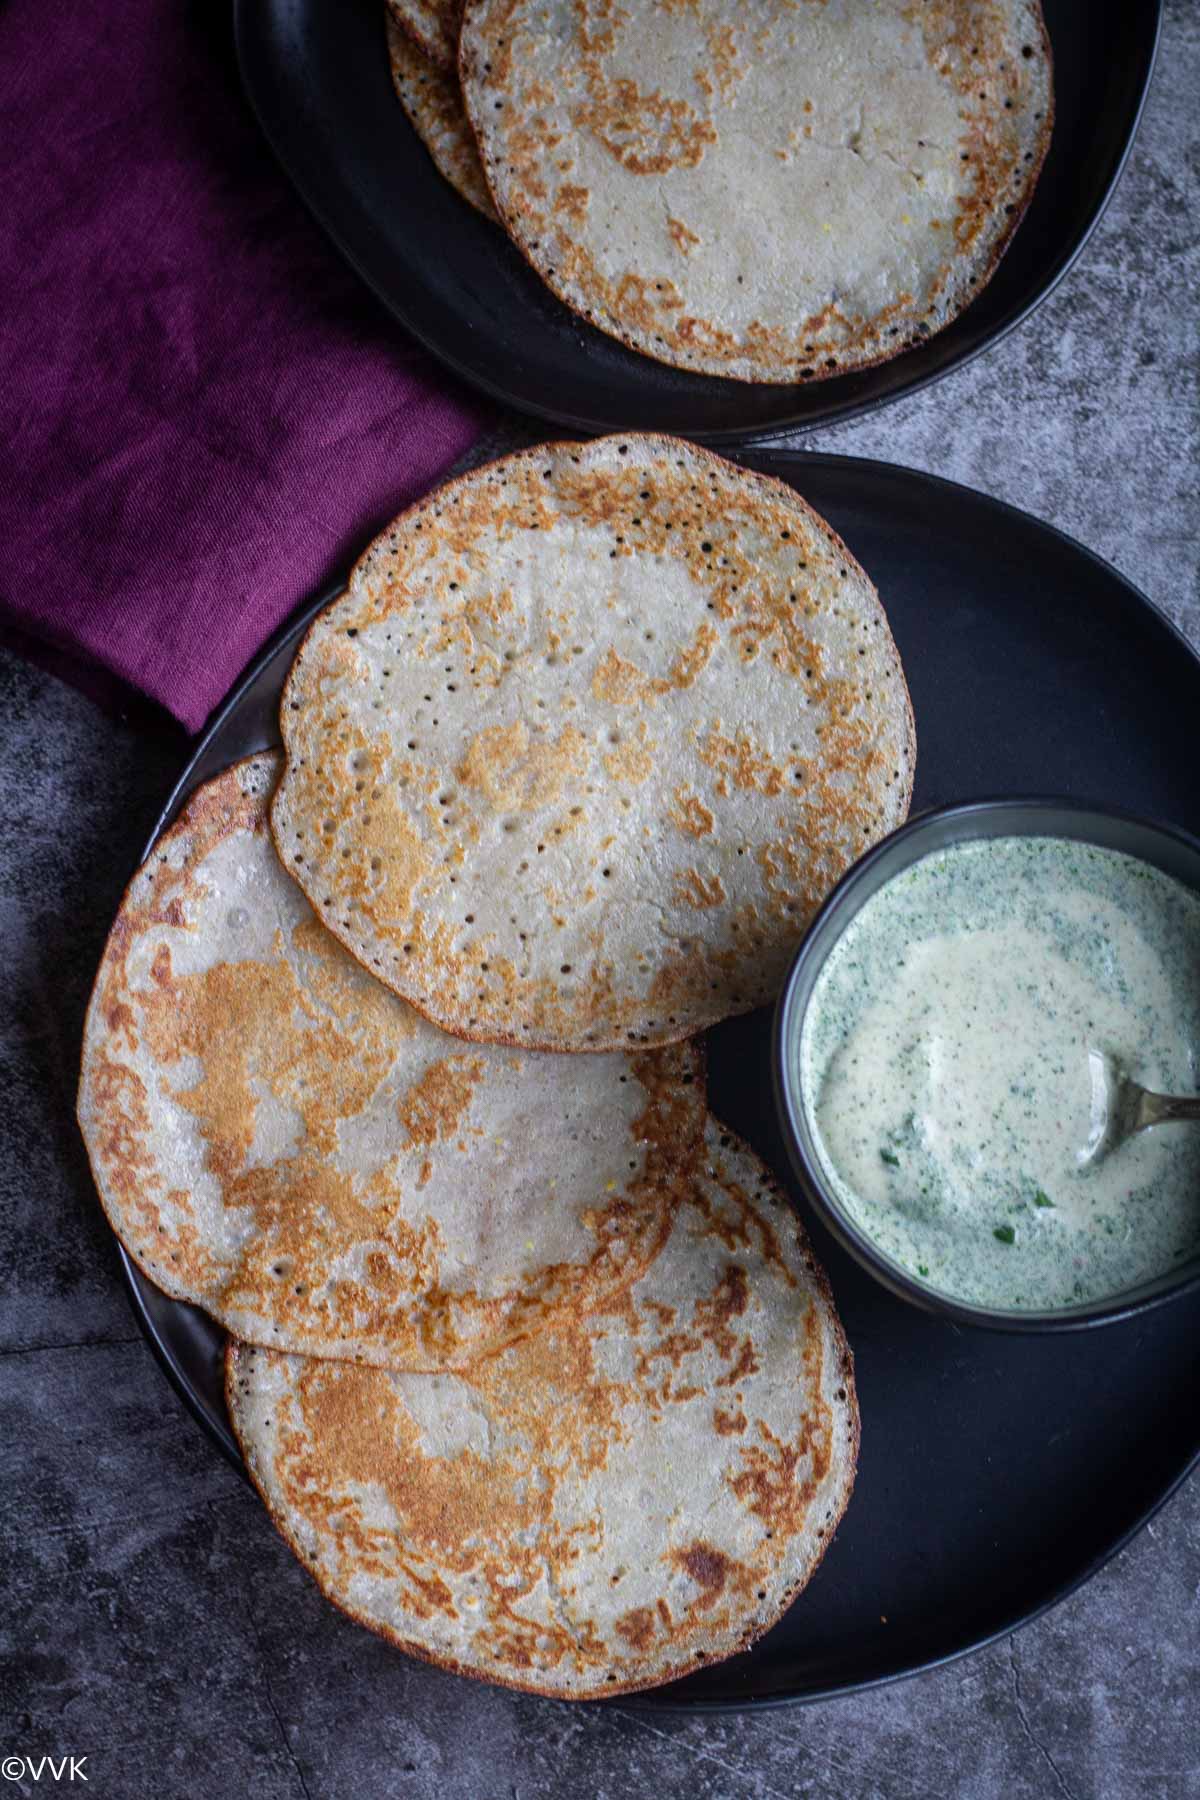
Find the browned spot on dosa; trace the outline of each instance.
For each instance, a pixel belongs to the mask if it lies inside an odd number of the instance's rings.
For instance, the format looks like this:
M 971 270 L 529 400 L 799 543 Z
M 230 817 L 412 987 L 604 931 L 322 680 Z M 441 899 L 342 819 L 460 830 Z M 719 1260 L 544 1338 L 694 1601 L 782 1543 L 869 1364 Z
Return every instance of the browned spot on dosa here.
M 714 833 L 715 815 L 698 796 L 681 787 L 676 789 L 668 809 L 669 817 L 688 835 L 698 838 Z
M 681 904 L 700 911 L 722 905 L 726 899 L 726 891 L 718 874 L 704 875 L 694 867 L 677 873 L 674 886 L 675 898 Z
M 732 1560 L 722 1551 L 702 1540 L 696 1540 L 685 1549 L 675 1552 L 672 1561 L 702 1590 L 694 1603 L 697 1610 L 706 1611 L 715 1605 L 722 1594 L 734 1566 Z
M 406 1132 L 405 1147 L 429 1146 L 452 1137 L 458 1132 L 470 1109 L 474 1094 L 485 1073 L 483 1061 L 478 1057 L 450 1057 L 433 1062 L 398 1102 L 397 1109 L 400 1122 Z
M 571 779 L 582 775 L 587 763 L 586 744 L 580 730 L 567 724 L 555 740 L 548 736 L 534 738 L 526 724 L 519 719 L 508 726 L 487 727 L 474 738 L 457 770 L 458 780 L 485 795 L 495 809 L 508 812 L 530 811 L 559 802 Z
M 681 253 L 686 256 L 702 241 L 700 235 L 689 228 L 682 220 L 672 216 L 667 219 L 668 232 Z
M 616 1620 L 614 1628 L 618 1635 L 636 1651 L 645 1650 L 654 1638 L 656 1626 L 655 1612 L 649 1607 L 641 1606 L 630 1610 Z

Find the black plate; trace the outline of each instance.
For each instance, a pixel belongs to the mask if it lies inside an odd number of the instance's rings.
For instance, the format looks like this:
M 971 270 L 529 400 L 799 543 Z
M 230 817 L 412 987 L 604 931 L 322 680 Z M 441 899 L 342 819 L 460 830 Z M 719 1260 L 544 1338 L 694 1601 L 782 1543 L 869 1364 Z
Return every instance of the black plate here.
M 1032 206 L 991 283 L 959 319 L 929 342 L 878 368 L 807 386 L 752 385 L 678 371 L 632 352 L 579 320 L 549 293 L 501 233 L 454 194 L 436 172 L 393 95 L 384 46 L 383 0 L 236 0 L 237 43 L 244 84 L 268 140 L 305 202 L 350 262 L 400 322 L 463 378 L 510 406 L 583 432 L 653 427 L 710 442 L 731 442 L 854 415 L 930 382 L 975 356 L 1021 321 L 1069 269 L 1102 212 L 1129 150 L 1154 62 L 1162 0 L 1043 0 L 1054 52 L 1057 115 L 1053 142 Z
M 1129 1321 L 1057 1338 L 1003 1335 L 953 1326 L 891 1297 L 812 1222 L 856 1359 L 864 1437 L 858 1481 L 845 1521 L 807 1593 L 755 1650 L 642 1700 L 650 1706 L 734 1705 L 826 1695 L 927 1667 L 983 1643 L 1040 1611 L 1103 1563 L 1167 1496 L 1200 1454 L 1195 1388 L 1200 1296 L 1185 1296 Z M 993 500 L 913 471 L 843 458 L 762 452 L 744 460 L 792 481 L 850 543 L 876 581 L 888 609 L 912 691 L 919 745 L 915 806 L 1004 791 L 1049 790 L 1152 812 L 1200 833 L 1194 722 L 1200 714 L 1200 661 L 1164 617 L 1109 567 L 1054 530 Z M 137 1311 L 172 1379 L 197 1417 L 240 1467 L 224 1410 L 218 1366 L 223 1334 L 196 1311 L 167 1299 L 127 1263 Z M 788 1165 L 771 1104 L 771 1014 L 763 1011 L 710 1033 L 712 1107 L 747 1136 L 782 1176 Z M 275 714 L 283 678 L 311 606 L 246 676 L 206 734 L 162 816 L 162 828 L 197 781 L 241 755 L 278 741 Z

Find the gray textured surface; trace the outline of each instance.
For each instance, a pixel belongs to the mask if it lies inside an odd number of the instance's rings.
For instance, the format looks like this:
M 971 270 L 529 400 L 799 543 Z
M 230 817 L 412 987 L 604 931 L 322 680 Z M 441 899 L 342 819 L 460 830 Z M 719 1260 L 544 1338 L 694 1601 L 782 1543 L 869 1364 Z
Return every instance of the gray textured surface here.
M 1193 1480 L 1119 1559 L 1047 1618 L 971 1660 L 893 1688 L 801 1710 L 689 1720 L 638 1717 L 623 1707 L 570 1709 L 469 1684 L 404 1661 L 328 1608 L 270 1530 L 259 1507 L 181 1410 L 135 1331 L 69 1116 L 85 990 L 124 876 L 181 755 L 99 715 L 87 700 L 9 659 L 0 662 L 0 901 L 7 961 L 0 1031 L 0 1233 L 6 1273 L 0 1332 L 0 1659 L 0 1753 L 87 1753 L 90 1793 L 125 1800 L 210 1792 L 265 1797 L 413 1796 L 415 1800 L 530 1800 L 530 1796 L 767 1796 L 1110 1800 L 1184 1800 L 1200 1791 L 1200 1483 Z M 877 418 L 822 432 L 808 442 L 935 470 L 1009 499 L 1077 534 L 1147 590 L 1200 643 L 1196 322 L 1200 93 L 1200 8 L 1174 0 L 1145 125 L 1124 185 L 1080 266 L 1037 316 L 998 352 Z

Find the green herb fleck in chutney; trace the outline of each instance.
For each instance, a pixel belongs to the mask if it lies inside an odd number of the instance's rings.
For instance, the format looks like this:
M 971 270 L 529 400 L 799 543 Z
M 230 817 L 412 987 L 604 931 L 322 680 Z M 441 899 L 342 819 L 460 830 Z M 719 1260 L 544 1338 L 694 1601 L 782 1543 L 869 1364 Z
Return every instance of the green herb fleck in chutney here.
M 797 1048 L 801 1095 L 827 1179 L 848 1214 L 888 1257 L 941 1292 L 983 1306 L 1042 1311 L 1115 1294 L 1200 1251 L 1200 1128 L 1179 1122 L 1142 1133 L 1092 1169 L 1080 1166 L 1090 1121 L 1089 1048 L 1108 1050 L 1140 1083 L 1167 1092 L 1200 1091 L 1200 897 L 1156 869 L 1116 852 L 1073 841 L 1030 837 L 981 840 L 948 847 L 914 864 L 871 896 L 830 953 L 816 981 Z

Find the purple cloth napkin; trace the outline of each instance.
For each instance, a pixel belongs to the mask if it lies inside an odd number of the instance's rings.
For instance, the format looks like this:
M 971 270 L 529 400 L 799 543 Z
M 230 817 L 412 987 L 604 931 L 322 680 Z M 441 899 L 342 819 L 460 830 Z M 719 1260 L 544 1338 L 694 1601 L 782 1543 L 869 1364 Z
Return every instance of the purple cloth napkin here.
M 397 329 L 323 241 L 269 156 L 238 89 L 227 38 L 227 7 L 116 0 L 86 7 L 60 0 L 12 0 L 0 13 L 0 448 L 0 620 L 12 642 L 62 659 L 63 672 L 119 676 L 196 730 L 260 643 L 297 603 L 345 566 L 370 533 L 436 479 L 479 433 L 484 417 Z

